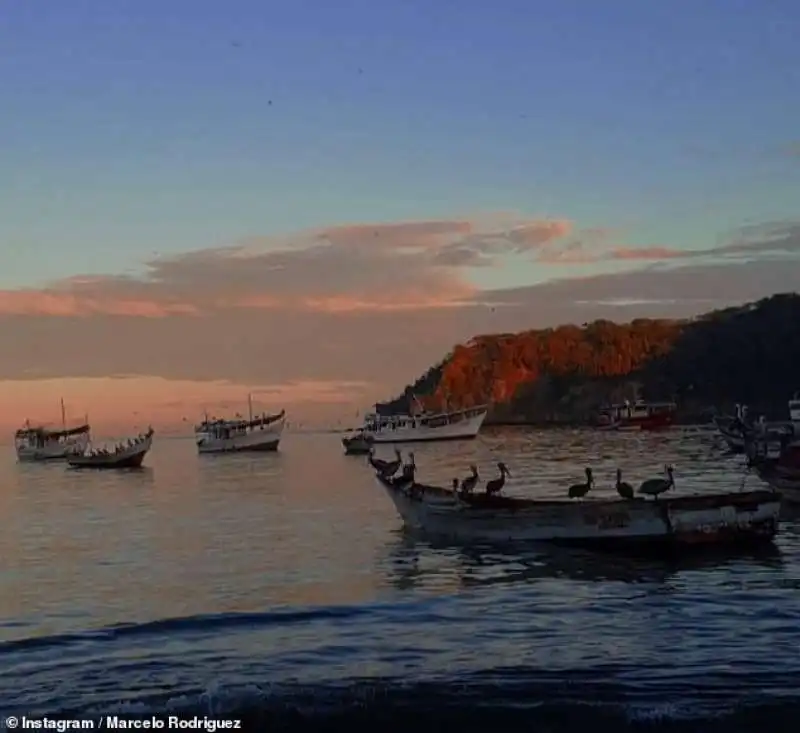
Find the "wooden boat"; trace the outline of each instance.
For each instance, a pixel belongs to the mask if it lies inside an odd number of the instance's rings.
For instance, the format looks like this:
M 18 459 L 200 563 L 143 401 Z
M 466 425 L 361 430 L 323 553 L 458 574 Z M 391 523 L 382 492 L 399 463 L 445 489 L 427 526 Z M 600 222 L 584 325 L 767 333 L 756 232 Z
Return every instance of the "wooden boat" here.
M 59 460 L 65 459 L 68 455 L 85 451 L 89 443 L 91 430 L 87 419 L 82 424 L 69 428 L 67 426 L 64 402 L 62 398 L 61 403 L 62 429 L 53 429 L 42 426 L 32 426 L 29 421 L 15 433 L 15 448 L 18 460 L 22 462 L 39 462 Z
M 68 456 L 67 461 L 70 467 L 74 468 L 107 469 L 140 468 L 144 459 L 151 447 L 154 431 L 150 427 L 147 432 L 116 446 L 115 450 L 110 451 L 103 449 Z
M 415 415 L 402 415 L 380 416 L 376 413 L 366 415 L 364 425 L 349 438 L 355 437 L 360 434 L 375 444 L 391 444 L 458 440 L 475 438 L 480 430 L 488 412 L 488 406 L 480 406 L 472 408 L 435 414 L 423 412 Z
M 370 435 L 359 429 L 349 436 L 342 437 L 342 441 L 345 451 L 345 455 L 368 455 L 375 442 Z
M 604 430 L 657 430 L 669 428 L 673 424 L 677 407 L 674 402 L 649 402 L 638 400 L 634 403 L 627 401 L 622 403 L 607 405 L 599 410 L 596 420 L 596 428 Z
M 683 548 L 701 545 L 736 545 L 771 540 L 777 531 L 781 495 L 773 491 L 762 490 L 716 495 L 696 495 L 649 500 L 644 498 L 630 500 L 604 499 L 581 501 L 527 499 L 483 494 L 461 495 L 449 489 L 407 481 L 387 479 L 377 472 L 376 479 L 385 489 L 407 527 L 433 536 L 471 542 L 544 542 L 611 549 L 623 547 L 643 548 Z
M 285 410 L 273 415 L 263 414 L 254 418 L 251 396 L 248 396 L 248 419 L 206 419 L 195 427 L 196 444 L 199 454 L 239 452 L 277 452 L 285 425 Z
M 789 417 L 789 421 L 768 422 L 762 417 L 755 421 L 748 418 L 749 409 L 747 405 L 735 405 L 735 415 L 715 417 L 714 422 L 719 433 L 727 445 L 730 451 L 734 453 L 742 453 L 746 452 L 748 444 L 766 432 L 772 435 L 800 435 L 800 393 L 795 393 L 787 403 Z

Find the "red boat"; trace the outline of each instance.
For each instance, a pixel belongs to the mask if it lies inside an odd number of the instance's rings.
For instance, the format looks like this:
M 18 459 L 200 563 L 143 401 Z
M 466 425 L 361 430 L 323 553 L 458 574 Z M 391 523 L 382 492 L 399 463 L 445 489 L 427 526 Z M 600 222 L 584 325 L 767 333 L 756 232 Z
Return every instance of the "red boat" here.
M 648 402 L 639 400 L 634 403 L 627 401 L 623 403 L 609 405 L 600 409 L 597 419 L 597 428 L 605 430 L 657 430 L 669 428 L 674 422 L 677 405 L 673 402 Z

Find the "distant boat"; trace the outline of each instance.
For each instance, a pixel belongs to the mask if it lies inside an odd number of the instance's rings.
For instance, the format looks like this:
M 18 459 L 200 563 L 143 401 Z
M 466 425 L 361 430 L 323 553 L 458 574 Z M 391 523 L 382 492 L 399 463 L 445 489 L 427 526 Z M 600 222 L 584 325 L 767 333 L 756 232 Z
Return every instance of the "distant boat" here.
M 627 401 L 622 403 L 607 405 L 599 410 L 597 420 L 597 427 L 602 430 L 656 430 L 668 428 L 673 424 L 677 407 L 674 402 L 649 402 L 638 400 L 634 403 Z
M 66 424 L 66 416 L 63 398 L 61 404 L 62 427 L 59 431 L 41 425 L 33 426 L 27 420 L 24 427 L 15 432 L 15 448 L 18 460 L 22 462 L 38 462 L 58 460 L 63 460 L 69 455 L 86 451 L 90 438 L 90 426 L 87 419 L 80 425 L 68 428 Z
M 358 429 L 350 435 L 342 438 L 342 443 L 345 449 L 345 455 L 364 455 L 369 454 L 373 446 L 373 440 L 371 436 L 364 433 L 364 429 Z
M 123 443 L 118 444 L 113 451 L 102 449 L 67 456 L 67 462 L 72 468 L 109 469 L 138 468 L 142 465 L 145 456 L 152 446 L 154 432 L 151 426 L 146 433 L 141 434 L 134 439 L 130 439 Z
M 732 453 L 744 453 L 748 443 L 755 437 L 764 433 L 777 434 L 800 437 L 800 393 L 795 393 L 787 403 L 789 421 L 766 422 L 763 417 L 753 422 L 748 416 L 749 410 L 748 406 L 737 404 L 735 416 L 718 416 L 713 419 L 719 433 Z
M 195 436 L 198 453 L 255 452 L 272 452 L 277 450 L 285 425 L 285 410 L 273 415 L 263 414 L 254 418 L 252 408 L 252 397 L 248 395 L 249 416 L 247 420 L 239 419 L 210 419 L 206 416 L 203 422 L 195 427 Z
M 484 405 L 461 410 L 434 414 L 429 414 L 380 416 L 375 413 L 371 413 L 365 416 L 364 425 L 343 441 L 346 450 L 350 439 L 358 438 L 358 444 L 391 444 L 421 442 L 431 442 L 464 439 L 472 439 L 476 437 L 487 415 L 488 407 Z

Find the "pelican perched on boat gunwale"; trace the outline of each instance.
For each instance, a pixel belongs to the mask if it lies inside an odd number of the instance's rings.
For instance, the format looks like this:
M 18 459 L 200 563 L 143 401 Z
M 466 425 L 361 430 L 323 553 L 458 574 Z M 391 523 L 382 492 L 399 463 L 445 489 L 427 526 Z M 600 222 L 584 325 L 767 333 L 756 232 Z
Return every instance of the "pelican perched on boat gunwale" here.
M 658 500 L 659 495 L 667 491 L 675 486 L 674 477 L 674 469 L 672 465 L 665 465 L 664 470 L 668 478 L 654 478 L 646 480 L 639 486 L 638 493 L 648 496 L 653 496 L 654 500 Z
M 630 500 L 634 499 L 634 490 L 631 484 L 622 481 L 622 470 L 617 467 L 616 474 L 616 482 L 615 487 L 620 497 L 624 499 Z
M 591 467 L 586 467 L 585 472 L 587 479 L 585 483 L 574 484 L 568 488 L 568 494 L 569 498 L 582 498 L 593 488 L 594 482 L 593 475 Z
M 485 488 L 487 496 L 492 494 L 499 493 L 505 484 L 506 477 L 512 475 L 505 463 L 501 461 L 496 464 L 500 472 L 500 476 L 488 482 L 487 483 Z
M 402 456 L 401 451 L 395 448 L 396 459 L 392 461 L 374 458 L 374 446 L 371 446 L 368 455 L 368 461 L 372 467 L 386 477 L 390 477 L 395 474 L 402 464 Z
M 477 467 L 475 464 L 470 464 L 471 475 L 461 480 L 460 487 L 460 492 L 465 494 L 470 493 L 473 491 L 480 479 Z
M 399 484 L 405 484 L 409 482 L 413 483 L 415 479 L 416 466 L 415 461 L 415 457 L 413 452 L 408 452 L 408 462 L 403 465 L 401 475 L 392 480 Z

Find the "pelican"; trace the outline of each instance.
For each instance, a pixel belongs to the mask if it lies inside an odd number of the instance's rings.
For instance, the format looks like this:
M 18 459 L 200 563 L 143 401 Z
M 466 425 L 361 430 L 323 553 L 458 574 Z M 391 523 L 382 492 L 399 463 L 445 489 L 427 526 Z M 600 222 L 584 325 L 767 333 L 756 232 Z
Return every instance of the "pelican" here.
M 498 462 L 497 466 L 500 472 L 500 476 L 486 483 L 486 495 L 492 495 L 500 492 L 504 485 L 507 476 L 511 476 L 510 472 L 507 467 L 503 462 Z
M 479 476 L 477 466 L 471 463 L 470 468 L 472 474 L 468 477 L 461 480 L 460 489 L 462 493 L 470 493 L 473 491 L 479 480 Z
M 374 458 L 374 447 L 371 446 L 368 455 L 368 460 L 371 466 L 385 477 L 389 477 L 395 474 L 402 464 L 402 453 L 397 449 L 395 449 L 396 460 L 392 461 L 388 461 Z
M 620 497 L 624 499 L 630 500 L 634 499 L 634 488 L 629 484 L 622 481 L 622 472 L 620 468 L 617 468 L 616 477 L 616 489 Z
M 674 487 L 674 482 L 673 467 L 670 465 L 665 465 L 665 472 L 668 478 L 655 478 L 644 481 L 638 489 L 638 493 L 641 494 L 652 496 L 657 500 L 659 495 Z
M 416 469 L 414 453 L 410 451 L 408 455 L 409 460 L 402 468 L 402 472 L 400 476 L 394 479 L 394 482 L 400 484 L 413 483 L 415 478 L 415 473 Z
M 577 484 L 570 486 L 568 490 L 568 494 L 569 498 L 582 498 L 590 491 L 594 484 L 592 469 L 587 466 L 585 473 L 587 480 L 585 483 Z

